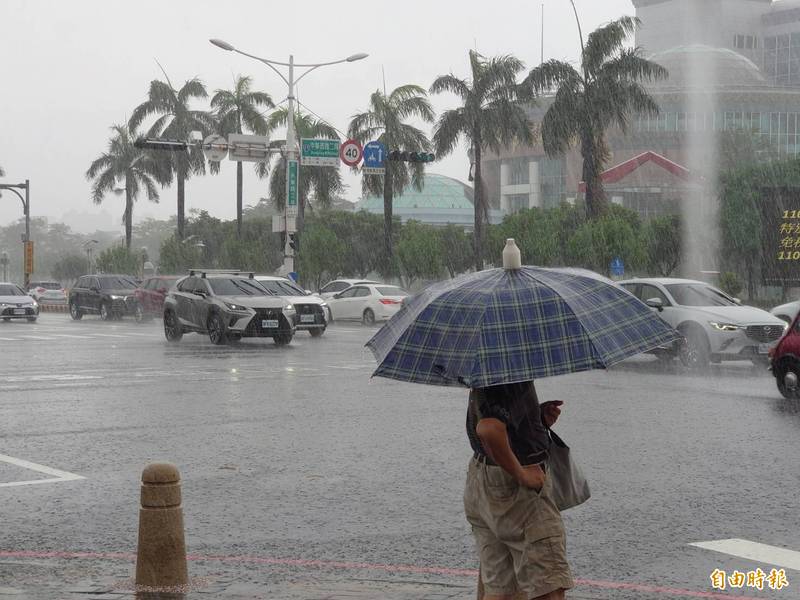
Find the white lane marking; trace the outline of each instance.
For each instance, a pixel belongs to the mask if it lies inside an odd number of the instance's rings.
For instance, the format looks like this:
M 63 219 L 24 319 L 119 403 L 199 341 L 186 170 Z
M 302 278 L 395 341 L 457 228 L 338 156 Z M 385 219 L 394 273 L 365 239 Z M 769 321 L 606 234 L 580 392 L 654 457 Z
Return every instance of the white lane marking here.
M 22 335 L 21 338 L 24 339 L 38 340 L 47 341 L 54 341 L 53 337 L 47 337 L 28 335 Z
M 0 455 L 0 461 L 8 463 L 26 469 L 38 472 L 47 475 L 53 476 L 47 479 L 41 479 L 0 483 L 0 487 L 15 487 L 17 486 L 59 482 L 85 479 L 85 477 L 72 473 L 52 468 L 28 461 L 1 454 Z
M 0 382 L 15 382 L 38 381 L 69 381 L 92 380 L 103 379 L 103 376 L 95 375 L 61 374 L 54 375 L 25 375 L 0 377 Z
M 0 341 L 21 341 L 15 338 L 12 338 L 0 337 Z
M 61 334 L 52 334 L 53 337 L 61 338 L 82 339 L 91 339 L 91 335 L 83 335 Z
M 713 541 L 691 543 L 689 545 L 754 561 L 800 571 L 800 552 L 741 539 L 725 539 Z
M 105 337 L 118 338 L 122 338 L 126 337 L 126 336 L 114 334 L 92 333 L 94 334 L 89 334 L 95 337 Z

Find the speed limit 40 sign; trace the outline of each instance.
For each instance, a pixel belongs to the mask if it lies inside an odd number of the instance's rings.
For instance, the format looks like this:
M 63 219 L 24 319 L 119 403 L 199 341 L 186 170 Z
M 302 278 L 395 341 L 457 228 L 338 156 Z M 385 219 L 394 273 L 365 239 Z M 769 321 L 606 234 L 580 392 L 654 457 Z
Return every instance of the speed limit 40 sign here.
M 357 140 L 349 139 L 340 145 L 340 158 L 347 166 L 354 167 L 361 161 L 363 150 L 361 145 Z

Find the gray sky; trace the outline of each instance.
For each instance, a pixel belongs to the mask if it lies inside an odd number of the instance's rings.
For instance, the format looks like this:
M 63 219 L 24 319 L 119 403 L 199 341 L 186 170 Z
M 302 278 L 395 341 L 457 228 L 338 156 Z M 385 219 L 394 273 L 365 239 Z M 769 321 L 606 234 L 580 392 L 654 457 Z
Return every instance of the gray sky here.
M 89 230 L 106 219 L 104 227 L 120 229 L 123 199 L 110 194 L 100 207 L 93 205 L 84 173 L 92 160 L 105 150 L 111 124 L 124 122 L 145 96 L 150 80 L 163 77 L 155 61 L 159 60 L 176 86 L 195 75 L 202 79 L 211 95 L 217 88 L 230 88 L 237 73 L 253 76 L 255 88 L 269 92 L 277 102 L 286 96 L 285 84 L 267 67 L 248 58 L 213 47 L 207 38 L 221 38 L 252 54 L 285 61 L 291 51 L 300 63 L 339 59 L 359 51 L 371 54 L 363 61 L 319 69 L 300 83 L 298 98 L 340 130 L 346 130 L 351 115 L 366 108 L 369 94 L 382 85 L 381 68 L 385 68 L 387 88 L 414 82 L 427 88 L 436 76 L 453 71 L 457 76 L 467 76 L 467 50 L 475 47 L 485 55 L 512 53 L 533 66 L 540 58 L 541 1 L 511 0 L 479 1 L 405 0 L 397 2 L 339 2 L 328 0 L 289 2 L 242 0 L 69 0 L 0 0 L 0 21 L 5 25 L 0 39 L 0 161 L 6 172 L 5 183 L 31 180 L 33 214 L 59 219 L 70 212 L 79 214 Z M 193 177 L 187 184 L 186 209 L 204 209 L 223 219 L 235 217 L 235 165 L 227 160 L 218 176 Z M 569 0 L 545 0 L 545 58 L 577 59 L 579 43 Z M 598 25 L 634 10 L 630 0 L 576 0 L 585 35 Z M 163 218 L 175 213 L 175 190 L 163 189 L 159 205 L 140 197 L 133 212 L 137 221 L 148 216 Z M 464 150 L 433 165 L 429 170 L 465 180 L 468 166 Z M 244 203 L 253 204 L 266 193 L 266 181 L 259 181 L 247 167 L 244 184 Z M 0 197 L 0 226 L 21 217 L 20 204 L 10 192 Z M 359 179 L 343 167 L 349 200 L 357 200 L 360 193 Z M 456 98 L 444 95 L 432 98 L 437 111 L 456 106 Z

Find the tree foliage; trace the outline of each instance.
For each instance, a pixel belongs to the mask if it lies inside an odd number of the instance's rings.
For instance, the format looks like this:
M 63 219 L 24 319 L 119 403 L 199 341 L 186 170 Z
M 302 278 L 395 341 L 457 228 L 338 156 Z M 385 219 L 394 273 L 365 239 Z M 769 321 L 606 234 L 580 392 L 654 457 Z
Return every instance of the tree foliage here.
M 142 263 L 142 255 L 132 251 L 124 245 L 115 245 L 101 252 L 95 261 L 95 267 L 98 272 L 104 273 L 125 274 L 133 276 L 138 276 Z
M 216 121 L 218 133 L 227 137 L 230 133 L 241 134 L 247 131 L 257 135 L 267 136 L 269 132 L 269 126 L 267 120 L 259 109 L 274 108 L 274 104 L 270 95 L 264 92 L 255 91 L 251 90 L 252 78 L 240 75 L 236 79 L 232 90 L 217 89 L 211 100 L 211 106 Z M 242 162 L 237 160 L 236 199 L 237 233 L 241 238 L 242 232 L 243 204 L 242 200 L 243 188 Z M 263 178 L 267 172 L 267 163 L 255 163 L 256 173 Z
M 165 73 L 165 81 L 155 80 L 151 81 L 146 100 L 134 109 L 128 124 L 130 131 L 136 131 L 147 118 L 156 117 L 146 133 L 147 137 L 161 137 L 169 139 L 188 140 L 192 131 L 200 131 L 204 137 L 214 131 L 216 127 L 215 120 L 209 112 L 192 108 L 192 101 L 207 98 L 207 92 L 203 83 L 198 78 L 188 79 L 180 89 L 175 88 Z M 205 159 L 201 148 L 193 147 L 184 152 L 162 152 L 157 155 L 163 171 L 174 174 L 177 184 L 177 236 L 183 239 L 185 219 L 185 180 L 194 175 L 203 175 L 206 171 Z
M 400 271 L 406 287 L 411 287 L 417 280 L 426 279 L 438 279 L 444 268 L 442 257 L 442 242 L 438 230 L 433 226 L 410 220 L 402 228 L 397 246 L 397 254 Z
M 646 246 L 648 271 L 654 275 L 669 277 L 673 275 L 680 265 L 682 257 L 682 232 L 681 219 L 679 215 L 666 215 L 649 220 L 644 227 L 644 235 Z
M 610 156 L 605 137 L 606 130 L 614 124 L 626 133 L 631 117 L 637 114 L 658 114 L 660 108 L 641 83 L 666 78 L 669 74 L 663 67 L 642 57 L 640 48 L 626 48 L 626 40 L 634 33 L 639 21 L 631 17 L 622 17 L 599 28 L 590 34 L 582 53 L 581 65 L 577 69 L 567 62 L 552 59 L 532 69 L 524 84 L 535 94 L 555 93 L 541 124 L 541 133 L 545 152 L 552 157 L 563 155 L 573 144 L 578 143 L 583 160 L 582 178 L 586 185 L 586 209 L 588 218 L 598 218 L 607 209 L 607 201 L 600 177 Z
M 88 265 L 87 257 L 76 254 L 70 254 L 58 260 L 53 266 L 50 271 L 53 278 L 63 284 L 61 285 L 69 286 L 81 276 L 87 273 Z
M 462 106 L 442 112 L 435 126 L 433 137 L 436 152 L 439 157 L 452 153 L 463 138 L 469 145 L 471 162 L 474 166 L 475 191 L 474 196 L 474 263 L 477 270 L 483 269 L 483 255 L 484 224 L 488 221 L 488 207 L 481 168 L 482 153 L 486 148 L 497 152 L 515 142 L 530 144 L 533 140 L 531 127 L 521 102 L 532 99 L 523 88 L 517 84 L 517 76 L 525 66 L 520 60 L 512 56 L 501 56 L 488 59 L 472 49 L 469 53 L 470 75 L 468 79 L 459 78 L 452 74 L 440 76 L 431 84 L 430 93 L 449 92 L 459 97 Z
M 375 140 L 383 143 L 388 152 L 395 150 L 410 152 L 431 152 L 432 145 L 425 132 L 406 121 L 414 119 L 427 123 L 434 122 L 434 112 L 424 89 L 416 85 L 408 84 L 396 88 L 387 94 L 378 89 L 370 95 L 368 110 L 353 115 L 347 135 L 363 144 Z M 422 162 L 391 161 L 385 159 L 385 175 L 362 175 L 362 192 L 364 196 L 374 195 L 384 197 L 384 250 L 388 267 L 394 265 L 393 198 L 411 184 L 418 190 L 423 190 L 425 168 Z
M 168 182 L 169 176 L 161 167 L 154 153 L 136 148 L 131 132 L 126 125 L 115 125 L 110 128 L 114 133 L 109 141 L 107 151 L 92 162 L 86 173 L 86 178 L 94 181 L 92 188 L 92 200 L 99 205 L 109 191 L 116 194 L 124 193 L 126 199 L 123 220 L 125 227 L 125 246 L 130 249 L 132 239 L 133 205 L 142 190 L 146 193 L 148 200 L 158 203 L 159 195 L 156 184 Z

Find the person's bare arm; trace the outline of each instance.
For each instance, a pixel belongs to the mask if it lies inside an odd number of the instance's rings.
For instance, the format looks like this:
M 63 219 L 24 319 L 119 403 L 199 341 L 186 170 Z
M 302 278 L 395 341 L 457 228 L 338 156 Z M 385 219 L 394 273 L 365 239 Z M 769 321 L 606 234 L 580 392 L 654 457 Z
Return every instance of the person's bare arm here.
M 523 467 L 512 451 L 508 437 L 506 426 L 501 420 L 493 418 L 484 418 L 479 421 L 476 427 L 476 432 L 484 448 L 493 462 L 502 468 L 518 481 L 521 485 L 538 490 L 542 487 L 544 480 L 544 471 L 537 465 Z

